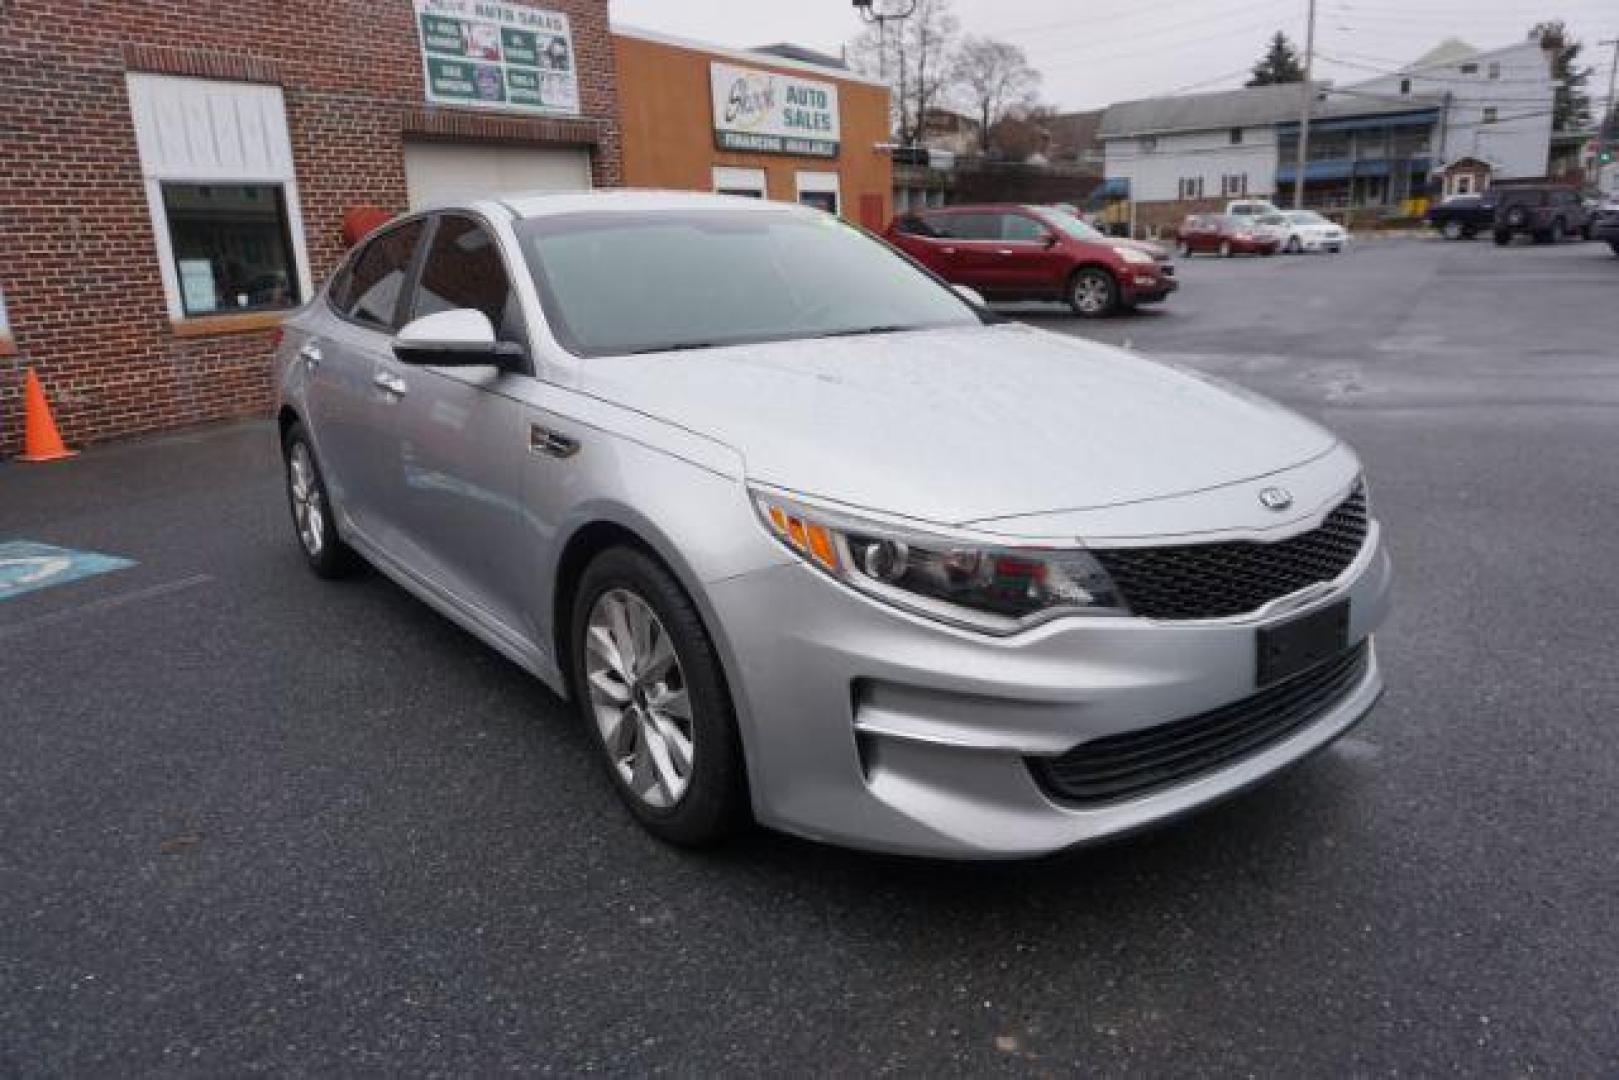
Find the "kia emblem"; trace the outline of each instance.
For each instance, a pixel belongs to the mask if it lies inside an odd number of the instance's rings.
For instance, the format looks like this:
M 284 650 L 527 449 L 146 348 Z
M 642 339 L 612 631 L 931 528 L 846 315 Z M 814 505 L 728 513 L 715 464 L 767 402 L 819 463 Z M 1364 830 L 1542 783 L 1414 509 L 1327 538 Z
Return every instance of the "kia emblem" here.
M 1267 487 L 1259 492 L 1259 499 L 1263 506 L 1273 511 L 1282 511 L 1290 507 L 1293 502 L 1293 496 L 1285 488 L 1277 487 Z

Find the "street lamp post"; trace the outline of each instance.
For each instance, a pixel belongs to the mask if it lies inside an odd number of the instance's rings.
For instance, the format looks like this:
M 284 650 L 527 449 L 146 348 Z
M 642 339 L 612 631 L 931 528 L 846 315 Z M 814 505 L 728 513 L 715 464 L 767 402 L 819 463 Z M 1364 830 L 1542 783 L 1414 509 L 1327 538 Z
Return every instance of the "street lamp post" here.
M 918 7 L 919 0 L 907 0 L 901 10 L 888 10 L 880 0 L 853 0 L 853 5 L 862 20 L 869 24 L 876 24 L 879 32 L 879 77 L 886 80 L 886 23 L 893 21 L 901 21 L 912 16 Z

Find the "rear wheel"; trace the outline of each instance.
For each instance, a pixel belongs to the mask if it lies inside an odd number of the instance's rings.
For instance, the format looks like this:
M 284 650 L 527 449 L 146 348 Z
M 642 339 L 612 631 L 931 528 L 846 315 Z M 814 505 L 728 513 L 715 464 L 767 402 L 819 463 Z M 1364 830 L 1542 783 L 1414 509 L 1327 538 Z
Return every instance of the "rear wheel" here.
M 1299 237 L 1295 235 L 1289 238 L 1285 249 L 1287 253 L 1294 254 L 1302 252 L 1303 248 L 1302 243 Z
M 297 537 L 307 564 L 318 576 L 329 579 L 340 578 L 353 572 L 359 564 L 358 556 L 339 538 L 327 488 L 307 433 L 300 423 L 293 423 L 282 437 L 288 497 Z
M 1088 267 L 1078 271 L 1071 280 L 1068 301 L 1075 313 L 1081 317 L 1092 318 L 1104 316 L 1115 310 L 1119 304 L 1119 289 L 1112 275 L 1104 269 Z
M 1454 219 L 1444 222 L 1442 229 L 1442 235 L 1448 240 L 1456 241 L 1463 238 L 1464 232 L 1463 228 L 1460 222 Z
M 1232 257 L 1233 253 L 1232 244 L 1228 241 L 1221 241 L 1219 248 L 1219 253 L 1221 257 L 1228 258 Z
M 1505 229 L 1496 229 L 1493 234 L 1493 241 L 1498 246 L 1507 246 L 1511 241 L 1512 235 L 1510 231 Z
M 1192 253 L 1191 246 L 1183 240 L 1178 243 L 1178 251 L 1181 257 L 1186 258 L 1190 257 Z
M 1561 243 L 1565 237 L 1565 224 L 1562 218 L 1555 218 L 1552 223 L 1548 231 L 1548 241 L 1554 244 Z
M 1619 256 L 1619 240 L 1609 242 L 1610 248 L 1615 255 L 1615 256 Z
M 665 568 L 638 550 L 620 546 L 603 552 L 587 568 L 579 584 L 570 636 L 573 684 L 580 709 L 595 735 L 618 793 L 638 822 L 662 840 L 685 846 L 707 846 L 726 838 L 747 820 L 747 794 L 742 755 L 731 703 L 714 647 L 689 597 Z

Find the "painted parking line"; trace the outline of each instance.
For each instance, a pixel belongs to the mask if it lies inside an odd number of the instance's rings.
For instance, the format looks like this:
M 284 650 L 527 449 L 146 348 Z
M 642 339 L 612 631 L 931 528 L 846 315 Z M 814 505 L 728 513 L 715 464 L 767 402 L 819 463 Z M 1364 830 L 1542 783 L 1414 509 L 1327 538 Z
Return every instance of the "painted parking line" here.
M 80 551 L 27 541 L 0 541 L 0 601 L 37 590 L 131 567 L 137 564 L 132 560 L 93 552 Z

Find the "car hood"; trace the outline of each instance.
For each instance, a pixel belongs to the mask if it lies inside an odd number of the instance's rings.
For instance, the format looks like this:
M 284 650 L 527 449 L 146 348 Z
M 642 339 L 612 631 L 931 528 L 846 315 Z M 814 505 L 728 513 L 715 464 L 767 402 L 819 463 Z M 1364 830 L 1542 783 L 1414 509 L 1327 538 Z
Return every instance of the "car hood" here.
M 1129 248 L 1143 252 L 1160 261 L 1164 261 L 1170 258 L 1170 253 L 1168 249 L 1152 242 L 1121 238 L 1109 238 L 1108 242 L 1111 246 Z
M 801 493 L 929 522 L 953 524 L 1068 509 L 1088 509 L 1188 493 L 1267 475 L 1319 456 L 1336 443 L 1330 433 L 1271 402 L 1114 348 L 1015 324 L 776 343 L 586 360 L 581 366 L 581 390 L 728 444 L 742 454 L 749 479 Z

